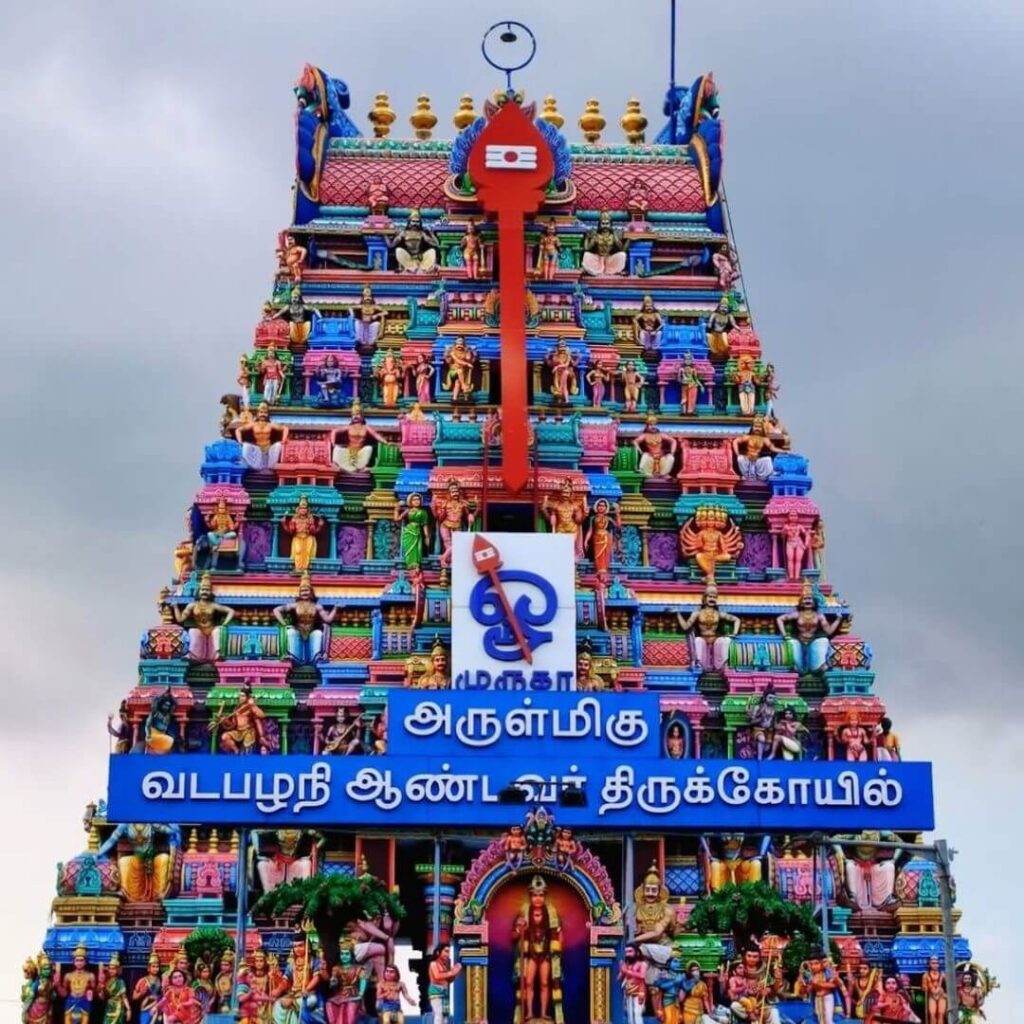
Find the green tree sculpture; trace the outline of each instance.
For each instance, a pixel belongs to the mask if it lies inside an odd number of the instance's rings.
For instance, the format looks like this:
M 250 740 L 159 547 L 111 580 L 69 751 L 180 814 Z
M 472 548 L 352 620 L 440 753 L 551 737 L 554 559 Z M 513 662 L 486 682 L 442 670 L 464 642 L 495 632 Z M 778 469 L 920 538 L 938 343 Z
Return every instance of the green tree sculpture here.
M 234 941 L 228 933 L 219 927 L 211 926 L 200 926 L 193 930 L 184 941 L 185 952 L 191 965 L 195 965 L 197 961 L 202 960 L 213 968 L 225 951 L 234 948 Z
M 405 909 L 396 895 L 388 891 L 379 879 L 366 875 L 358 877 L 332 874 L 291 881 L 281 884 L 259 898 L 253 906 L 253 913 L 284 917 L 293 914 L 298 918 L 311 920 L 322 946 L 328 965 L 333 967 L 339 959 L 339 942 L 348 924 L 354 920 L 387 915 L 396 920 L 405 916 Z

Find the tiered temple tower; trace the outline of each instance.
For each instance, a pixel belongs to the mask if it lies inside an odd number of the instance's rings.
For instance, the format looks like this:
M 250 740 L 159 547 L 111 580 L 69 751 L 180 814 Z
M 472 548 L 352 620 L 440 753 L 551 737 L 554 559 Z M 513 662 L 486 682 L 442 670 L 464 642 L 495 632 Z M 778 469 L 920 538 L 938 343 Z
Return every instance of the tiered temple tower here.
M 142 635 L 138 679 L 121 706 L 115 751 L 151 765 L 259 752 L 261 770 L 289 754 L 312 762 L 390 764 L 395 695 L 428 688 L 467 701 L 549 699 L 522 680 L 496 695 L 468 674 L 451 678 L 451 541 L 456 533 L 571 533 L 575 549 L 576 675 L 554 685 L 596 694 L 604 707 L 636 698 L 654 703 L 657 757 L 692 772 L 700 764 L 812 766 L 882 779 L 908 767 L 876 686 L 871 650 L 826 572 L 825 532 L 808 465 L 781 420 L 775 374 L 753 325 L 721 187 L 723 144 L 717 89 L 710 74 L 667 97 L 668 124 L 652 141 L 636 100 L 619 118 L 625 137 L 609 139 L 599 102 L 591 99 L 579 120 L 583 142 L 570 142 L 554 96 L 534 107 L 514 92 L 458 105 L 454 142 L 432 138 L 438 118 L 422 95 L 410 119 L 413 139 L 395 138 L 388 96 L 375 96 L 364 132 L 352 119 L 347 85 L 308 65 L 298 81 L 293 221 L 279 234 L 273 287 L 208 446 L 155 624 Z M 850 846 L 821 827 L 728 831 L 694 828 L 682 812 L 653 827 L 552 829 L 527 785 L 520 808 L 503 792 L 504 827 L 472 819 L 440 831 L 396 817 L 394 825 L 269 820 L 255 834 L 224 817 L 114 826 L 103 803 L 87 809 L 87 849 L 62 865 L 44 948 L 49 961 L 70 965 L 79 946 L 89 972 L 118 954 L 131 994 L 154 956 L 164 972 L 199 926 L 235 931 L 240 889 L 247 905 L 283 881 L 318 874 L 373 875 L 400 892 L 407 911 L 397 937 L 415 971 L 417 953 L 452 938 L 466 970 L 456 983 L 451 1015 L 458 1021 L 505 1020 L 494 999 L 514 954 L 499 962 L 500 875 L 515 876 L 524 895 L 535 876 L 579 895 L 588 910 L 590 961 L 573 960 L 565 940 L 565 991 L 583 993 L 574 1008 L 555 1001 L 554 1018 L 610 1022 L 623 1014 L 614 967 L 627 937 L 649 932 L 642 956 L 658 968 L 657 949 L 674 946 L 678 963 L 696 962 L 712 1003 L 743 1002 L 718 971 L 745 952 L 754 974 L 778 955 L 779 943 L 738 951 L 730 935 L 685 930 L 693 905 L 726 886 L 770 882 L 786 899 L 813 909 L 842 962 L 804 969 L 813 982 L 869 967 L 870 998 L 926 1002 L 929 957 L 945 959 L 935 864 L 911 851 Z M 503 318 L 498 225 L 479 199 L 469 165 L 480 135 L 509 103 L 528 115 L 554 168 L 534 211 L 526 214 L 522 251 L 529 421 L 527 483 L 513 488 L 503 473 Z M 246 942 L 259 988 L 267 976 L 259 951 L 287 962 L 299 919 L 248 911 Z M 46 965 L 28 971 L 28 1020 L 44 1020 Z M 914 842 L 930 821 L 900 821 L 894 833 L 881 816 L 873 838 Z M 761 1001 L 757 1012 L 808 990 L 798 973 Z M 571 818 L 573 801 L 558 791 L 544 813 Z M 956 937 L 957 965 L 971 961 L 966 939 Z M 576 925 L 571 906 L 561 913 L 567 936 Z M 372 954 L 361 967 L 376 982 Z

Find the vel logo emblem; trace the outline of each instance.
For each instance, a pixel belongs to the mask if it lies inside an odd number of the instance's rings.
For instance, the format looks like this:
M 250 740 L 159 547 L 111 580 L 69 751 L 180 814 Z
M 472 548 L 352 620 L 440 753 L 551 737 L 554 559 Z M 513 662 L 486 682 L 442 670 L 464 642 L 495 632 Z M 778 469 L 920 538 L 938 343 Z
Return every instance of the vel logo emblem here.
M 523 660 L 532 664 L 533 651 L 553 640 L 553 632 L 542 628 L 552 622 L 558 610 L 558 601 L 555 589 L 548 580 L 536 573 L 502 568 L 501 556 L 494 544 L 482 535 L 474 537 L 472 556 L 474 567 L 482 576 L 470 592 L 469 609 L 474 621 L 486 628 L 483 634 L 483 646 L 486 654 L 496 660 L 510 662 Z M 515 584 L 520 593 L 513 603 L 505 590 L 505 584 Z

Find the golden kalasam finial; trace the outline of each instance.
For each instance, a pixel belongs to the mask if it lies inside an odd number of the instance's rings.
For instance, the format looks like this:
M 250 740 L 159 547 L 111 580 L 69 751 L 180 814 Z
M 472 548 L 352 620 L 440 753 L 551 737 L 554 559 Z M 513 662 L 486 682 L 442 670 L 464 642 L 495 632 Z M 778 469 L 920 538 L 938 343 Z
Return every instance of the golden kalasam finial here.
M 424 141 L 430 139 L 433 129 L 437 123 L 438 118 L 431 109 L 429 97 L 425 94 L 421 94 L 417 98 L 415 111 L 409 116 L 409 121 L 414 130 L 416 138 Z
M 600 139 L 600 135 L 606 125 L 606 120 L 601 114 L 599 108 L 599 101 L 595 98 L 591 98 L 586 101 L 585 109 L 578 122 L 579 126 L 583 133 L 585 140 L 589 143 L 597 143 Z
M 620 124 L 624 131 L 630 144 L 638 144 L 645 142 L 645 131 L 648 121 L 642 112 L 639 101 L 635 96 L 627 100 L 626 111 L 620 119 Z
M 539 118 L 550 124 L 557 129 L 561 129 L 564 123 L 564 118 L 558 110 L 556 99 L 552 94 L 544 98 L 542 111 Z
M 391 124 L 395 121 L 397 115 L 390 107 L 387 93 L 378 93 L 375 98 L 373 109 L 369 112 L 368 118 L 373 126 L 375 138 L 385 138 L 389 133 Z
M 451 119 L 457 130 L 461 132 L 477 119 L 478 115 L 474 108 L 474 104 L 473 97 L 467 93 L 460 97 L 458 109 Z

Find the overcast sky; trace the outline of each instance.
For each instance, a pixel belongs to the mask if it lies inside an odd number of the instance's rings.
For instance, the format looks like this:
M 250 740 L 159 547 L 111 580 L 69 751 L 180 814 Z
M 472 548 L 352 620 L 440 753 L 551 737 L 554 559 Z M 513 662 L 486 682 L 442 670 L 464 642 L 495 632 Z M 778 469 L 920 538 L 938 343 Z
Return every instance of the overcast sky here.
M 307 60 L 348 81 L 360 125 L 376 91 L 389 92 L 403 138 L 417 93 L 428 91 L 445 133 L 462 91 L 480 99 L 500 83 L 478 56 L 481 32 L 498 17 L 522 17 L 538 34 L 538 58 L 519 82 L 534 97 L 555 93 L 572 137 L 586 97 L 599 98 L 614 142 L 627 97 L 637 95 L 656 132 L 668 73 L 668 0 L 356 2 L 314 4 L 48 0 L 3 5 L 0 15 L 0 202 L 3 206 L 5 303 L 0 434 L 5 440 L 0 605 L 5 661 L 1 731 L 4 926 L 0 931 L 0 999 L 16 999 L 21 959 L 40 946 L 57 863 L 82 848 L 81 807 L 105 789 L 105 716 L 134 683 L 137 634 L 155 620 L 154 595 L 167 578 L 204 445 L 217 435 L 218 396 L 230 387 L 272 278 L 275 233 L 287 223 L 293 166 L 292 83 Z M 1020 422 L 1024 196 L 1024 7 L 1017 0 L 680 3 L 679 79 L 714 70 L 726 129 L 725 178 L 755 322 L 782 387 L 779 411 L 811 465 L 828 529 L 828 573 L 855 610 L 855 629 L 874 644 L 879 687 L 910 757 L 936 761 L 939 830 L 954 845 L 964 927 L 976 952 L 1003 980 L 988 1017 L 999 1022 L 1024 1001 L 1020 976 L 1022 705 L 1019 671 L 1022 457 Z M 14 1024 L 16 1005 L 2 1002 L 0 1024 Z

